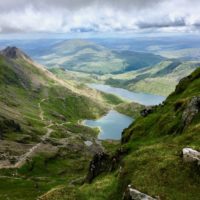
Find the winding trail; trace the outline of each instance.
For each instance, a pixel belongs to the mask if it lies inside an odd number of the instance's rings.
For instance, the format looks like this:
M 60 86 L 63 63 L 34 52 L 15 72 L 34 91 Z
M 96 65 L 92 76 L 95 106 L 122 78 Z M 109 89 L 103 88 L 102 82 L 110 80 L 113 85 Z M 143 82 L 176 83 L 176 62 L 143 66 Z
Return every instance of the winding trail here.
M 46 127 L 45 125 L 46 130 L 46 134 L 41 137 L 41 141 L 28 150 L 26 153 L 19 157 L 19 160 L 14 164 L 0 165 L 0 169 L 4 169 L 19 168 L 26 163 L 27 160 L 32 157 L 37 149 L 44 144 L 44 143 L 50 136 L 53 131 L 54 130 L 50 127 L 54 125 L 51 120 Z M 42 99 L 38 104 L 39 112 L 39 116 L 40 120 L 46 123 L 46 122 L 44 118 L 44 112 L 41 106 L 41 103 L 45 101 L 47 99 Z
M 38 120 L 42 121 L 47 126 L 43 127 L 47 130 L 46 131 L 45 135 L 42 136 L 40 142 L 36 144 L 32 147 L 24 154 L 19 157 L 17 162 L 15 164 L 9 163 L 0 163 L 0 169 L 10 169 L 19 168 L 22 166 L 36 153 L 37 149 L 41 147 L 50 136 L 53 131 L 55 131 L 50 127 L 55 126 L 65 126 L 63 125 L 68 124 L 71 122 L 55 123 L 51 122 L 53 121 L 49 121 L 45 120 L 44 111 L 42 108 L 41 103 L 42 103 L 48 99 L 42 99 L 38 104 L 39 114 L 39 118 Z M 101 143 L 101 141 L 97 140 L 95 140 L 95 143 L 100 147 L 101 151 L 104 151 L 104 149 Z M 71 136 L 67 139 L 74 139 L 79 136 L 73 134 L 72 132 L 68 131 L 68 134 Z

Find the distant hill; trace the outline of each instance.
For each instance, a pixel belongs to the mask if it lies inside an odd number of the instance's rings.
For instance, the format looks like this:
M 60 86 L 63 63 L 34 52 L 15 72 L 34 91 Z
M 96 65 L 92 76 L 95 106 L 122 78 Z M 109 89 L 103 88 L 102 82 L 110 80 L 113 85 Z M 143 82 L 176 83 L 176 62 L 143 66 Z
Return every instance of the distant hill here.
M 161 62 L 153 67 L 140 69 L 135 71 L 125 73 L 117 75 L 112 75 L 105 77 L 105 83 L 111 85 L 118 87 L 122 87 L 133 91 L 150 93 L 162 95 L 166 96 L 170 94 L 175 88 L 175 87 L 180 80 L 182 78 L 186 76 L 196 69 L 196 68 L 200 67 L 200 62 L 196 61 L 183 61 L 176 59 L 170 59 Z
M 70 70 L 97 74 L 120 73 L 133 70 L 139 69 L 143 67 L 148 67 L 156 64 L 163 60 L 164 58 L 160 56 L 149 53 L 128 51 L 115 51 L 89 41 L 85 40 L 68 40 L 57 44 L 51 49 L 49 54 L 38 58 L 40 62 L 44 63 L 46 65 L 51 68 L 52 67 L 61 67 Z

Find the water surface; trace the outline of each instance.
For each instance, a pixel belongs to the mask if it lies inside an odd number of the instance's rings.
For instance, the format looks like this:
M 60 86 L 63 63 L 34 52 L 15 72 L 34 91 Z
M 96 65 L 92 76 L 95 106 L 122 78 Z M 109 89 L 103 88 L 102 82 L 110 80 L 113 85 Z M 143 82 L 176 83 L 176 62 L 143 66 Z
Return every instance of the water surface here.
M 84 124 L 91 127 L 99 127 L 100 130 L 99 139 L 105 140 L 103 139 L 114 139 L 118 140 L 121 139 L 121 134 L 124 128 L 126 128 L 135 120 L 125 115 L 118 113 L 117 111 L 111 110 L 104 116 L 99 119 L 95 120 L 85 120 Z M 113 94 L 125 99 L 139 103 L 147 106 L 152 105 L 156 105 L 162 103 L 165 99 L 165 97 L 161 96 L 143 93 L 139 93 L 131 92 L 125 89 L 112 87 L 112 86 L 100 84 L 88 84 L 88 86 L 94 89 L 96 89 L 103 92 Z
M 112 139 L 117 140 L 121 139 L 121 134 L 124 128 L 127 128 L 133 121 L 133 119 L 114 110 L 110 110 L 107 114 L 99 119 L 95 120 L 86 120 L 85 119 L 84 124 L 91 127 L 99 127 L 100 131 L 100 133 L 98 138 L 103 140 L 108 139 Z
M 136 102 L 147 106 L 153 105 L 157 105 L 163 102 L 166 98 L 167 97 L 156 95 L 144 93 L 138 93 L 129 91 L 125 89 L 113 87 L 108 85 L 98 84 L 93 83 L 91 84 L 86 84 L 90 87 L 94 89 L 96 89 L 103 92 L 113 94 L 125 99 L 129 100 L 130 101 Z

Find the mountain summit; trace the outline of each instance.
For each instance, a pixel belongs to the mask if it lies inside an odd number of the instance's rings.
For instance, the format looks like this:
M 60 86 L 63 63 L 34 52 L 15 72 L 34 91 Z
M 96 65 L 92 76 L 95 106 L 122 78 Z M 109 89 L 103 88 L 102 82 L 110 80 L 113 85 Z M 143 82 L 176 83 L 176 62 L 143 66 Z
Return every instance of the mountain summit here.
M 4 49 L 5 50 L 0 51 L 0 54 L 6 57 L 13 59 L 17 59 L 19 58 L 31 60 L 31 58 L 22 51 L 16 47 L 11 47 L 9 46 Z

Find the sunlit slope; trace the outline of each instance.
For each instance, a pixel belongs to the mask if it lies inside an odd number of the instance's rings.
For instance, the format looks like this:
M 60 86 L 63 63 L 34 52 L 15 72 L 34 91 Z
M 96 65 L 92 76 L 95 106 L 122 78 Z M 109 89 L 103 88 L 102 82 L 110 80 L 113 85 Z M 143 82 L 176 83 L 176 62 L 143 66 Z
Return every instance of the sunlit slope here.
M 97 74 L 118 73 L 138 69 L 142 67 L 146 67 L 154 65 L 164 59 L 160 56 L 149 53 L 138 52 L 126 51 L 114 51 L 102 46 L 89 41 L 83 40 L 68 40 L 56 45 L 55 47 L 51 49 L 49 54 L 38 58 L 42 62 L 49 67 L 61 67 L 70 70 Z
M 143 92 L 162 95 L 166 96 L 170 94 L 174 90 L 180 79 L 188 75 L 200 66 L 200 63 L 196 61 L 189 61 L 171 60 L 167 60 L 161 62 L 153 67 L 148 68 L 130 72 L 118 75 L 105 76 L 104 79 L 106 84 L 115 85 L 113 86 L 123 87 L 132 91 Z

